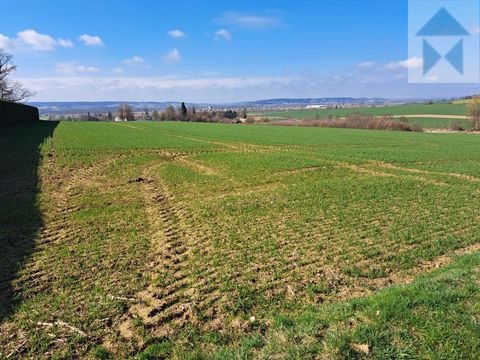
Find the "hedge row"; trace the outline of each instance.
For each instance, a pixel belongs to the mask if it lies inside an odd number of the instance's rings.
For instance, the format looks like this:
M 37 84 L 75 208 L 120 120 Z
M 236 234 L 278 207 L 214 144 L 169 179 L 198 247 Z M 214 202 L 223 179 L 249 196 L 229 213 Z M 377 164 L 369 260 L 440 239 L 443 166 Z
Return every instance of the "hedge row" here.
M 39 119 L 39 113 L 38 108 L 22 104 L 15 103 L 3 101 L 0 100 L 0 127 L 8 126 L 9 125 L 29 122 L 38 121 Z

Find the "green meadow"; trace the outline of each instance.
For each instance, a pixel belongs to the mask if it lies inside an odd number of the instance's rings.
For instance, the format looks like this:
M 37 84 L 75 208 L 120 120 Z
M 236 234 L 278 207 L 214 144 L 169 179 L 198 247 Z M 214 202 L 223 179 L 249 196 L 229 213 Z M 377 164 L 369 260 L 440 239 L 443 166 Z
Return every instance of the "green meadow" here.
M 412 104 L 387 106 L 381 107 L 341 109 L 329 109 L 321 110 L 315 109 L 272 112 L 265 112 L 258 115 L 273 119 L 278 118 L 293 118 L 297 119 L 312 118 L 326 118 L 330 116 L 335 117 L 344 117 L 356 113 L 375 116 L 391 115 L 398 116 L 402 115 L 408 118 L 408 115 L 451 115 L 468 116 L 467 105 L 464 103 L 435 103 L 433 104 Z

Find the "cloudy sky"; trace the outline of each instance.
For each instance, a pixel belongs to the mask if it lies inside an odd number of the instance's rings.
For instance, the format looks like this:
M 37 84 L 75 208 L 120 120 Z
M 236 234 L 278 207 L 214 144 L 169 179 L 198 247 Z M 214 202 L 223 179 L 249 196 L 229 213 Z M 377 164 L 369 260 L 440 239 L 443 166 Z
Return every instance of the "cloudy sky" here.
M 90 101 L 101 100 L 223 102 L 282 97 L 325 97 L 329 96 L 380 97 L 447 97 L 480 92 L 479 85 L 407 84 L 408 68 L 422 67 L 422 58 L 408 58 L 407 26 L 408 2 L 404 0 L 359 0 L 342 1 L 338 0 L 190 1 L 130 1 L 92 0 L 8 1 L 0 0 L 3 15 L 0 25 L 0 47 L 13 54 L 18 67 L 15 77 L 37 92 L 34 101 Z

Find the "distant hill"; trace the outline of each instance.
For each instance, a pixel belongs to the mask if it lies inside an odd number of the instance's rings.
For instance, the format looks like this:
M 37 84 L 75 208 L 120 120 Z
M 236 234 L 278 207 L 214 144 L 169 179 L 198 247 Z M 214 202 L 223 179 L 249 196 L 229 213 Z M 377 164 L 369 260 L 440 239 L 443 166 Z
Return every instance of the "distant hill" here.
M 39 108 L 40 113 L 45 114 L 86 114 L 87 112 L 94 113 L 101 113 L 109 111 L 115 112 L 121 104 L 129 104 L 135 112 L 139 111 L 161 109 L 165 109 L 168 105 L 179 106 L 180 102 L 133 102 L 111 101 L 105 102 L 31 102 L 28 104 Z
M 300 106 L 305 105 L 320 104 L 318 105 L 326 104 L 349 104 L 353 103 L 360 104 L 382 104 L 392 102 L 392 100 L 383 98 L 363 98 L 341 97 L 333 97 L 331 98 L 285 98 L 271 99 L 252 101 L 248 102 L 244 102 L 244 104 L 260 106 L 267 106 L 272 105 L 276 106 L 281 105 L 296 105 Z

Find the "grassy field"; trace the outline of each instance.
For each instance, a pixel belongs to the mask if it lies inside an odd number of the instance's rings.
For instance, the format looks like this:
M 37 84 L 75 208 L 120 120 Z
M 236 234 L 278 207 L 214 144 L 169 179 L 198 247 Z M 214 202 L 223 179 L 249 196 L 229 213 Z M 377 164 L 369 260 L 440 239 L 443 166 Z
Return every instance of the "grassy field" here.
M 353 113 L 358 113 L 377 116 L 390 115 L 405 115 L 408 119 L 408 115 L 467 115 L 467 106 L 461 103 L 449 104 L 436 103 L 431 105 L 423 104 L 413 104 L 393 106 L 384 107 L 366 108 L 344 109 L 310 110 L 287 111 L 279 112 L 265 112 L 260 115 L 270 118 L 295 118 L 299 119 L 308 118 L 313 118 L 317 117 L 324 118 L 331 116 L 336 117 L 344 117 Z
M 412 124 L 416 124 L 420 125 L 424 129 L 449 129 L 457 125 L 461 126 L 462 128 L 467 130 L 472 128 L 472 124 L 470 120 L 456 119 L 449 119 L 426 117 L 415 117 L 410 118 L 407 116 L 408 121 Z
M 0 136 L 0 230 L 0 295 L 0 358 L 205 359 L 279 358 L 306 359 L 396 358 L 476 359 L 480 350 L 480 220 L 480 141 L 477 135 L 412 133 L 357 130 L 160 122 L 112 123 L 39 123 L 7 128 Z

